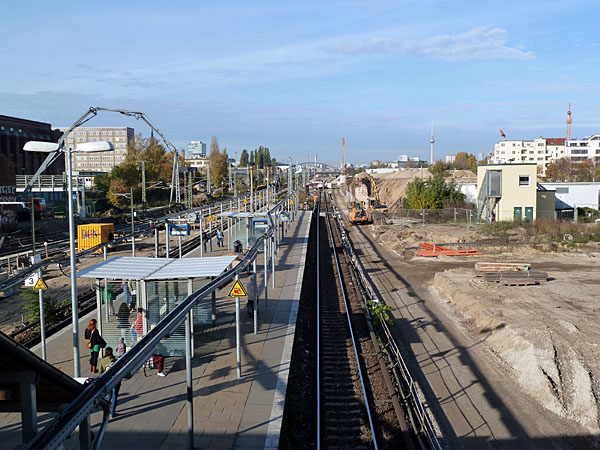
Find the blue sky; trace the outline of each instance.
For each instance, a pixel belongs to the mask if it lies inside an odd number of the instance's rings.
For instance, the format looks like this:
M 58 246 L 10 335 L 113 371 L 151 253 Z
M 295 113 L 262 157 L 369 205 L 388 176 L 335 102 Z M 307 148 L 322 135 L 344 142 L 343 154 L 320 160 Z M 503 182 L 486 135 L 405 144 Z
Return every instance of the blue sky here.
M 597 22 L 600 6 L 596 1 L 506 1 L 502 2 L 410 0 L 384 1 L 172 1 L 108 1 L 96 2 L 11 2 L 1 7 L 0 38 L 0 114 L 51 122 L 55 127 L 69 125 L 92 105 L 144 111 L 177 147 L 184 147 L 189 140 L 217 138 L 232 154 L 266 144 L 277 158 L 303 160 L 318 153 L 319 160 L 339 165 L 341 155 L 341 137 L 345 135 L 347 160 L 357 163 L 393 159 L 400 153 L 428 158 L 431 121 L 435 121 L 436 157 L 463 151 L 489 153 L 499 138 L 498 128 L 505 129 L 508 138 L 564 137 L 567 106 L 572 101 L 574 137 L 600 132 L 599 86 L 600 40 Z M 129 125 L 147 135 L 150 131 L 141 123 L 103 112 L 88 125 Z

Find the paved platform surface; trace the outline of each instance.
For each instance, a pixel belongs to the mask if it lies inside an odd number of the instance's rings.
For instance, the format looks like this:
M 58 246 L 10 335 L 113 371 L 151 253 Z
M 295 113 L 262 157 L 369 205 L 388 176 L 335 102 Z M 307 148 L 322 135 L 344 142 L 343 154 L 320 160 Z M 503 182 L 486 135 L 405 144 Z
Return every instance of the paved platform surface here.
M 275 289 L 269 276 L 268 283 L 268 302 L 264 301 L 264 276 L 263 255 L 258 257 L 259 311 L 259 328 L 256 336 L 253 331 L 253 320 L 245 312 L 246 302 L 242 300 L 242 377 L 238 379 L 236 372 L 235 337 L 235 300 L 226 297 L 229 286 L 217 293 L 217 324 L 195 332 L 195 356 L 193 361 L 194 417 L 195 449 L 240 449 L 277 448 L 278 444 L 299 299 L 311 216 L 309 212 L 300 212 L 295 222 L 291 223 L 279 250 L 276 261 Z M 187 448 L 187 410 L 185 404 L 185 359 L 172 357 L 165 360 L 166 377 L 158 377 L 155 369 L 144 374 L 141 369 L 132 379 L 123 381 L 116 415 L 109 423 L 101 448 L 152 449 Z M 73 368 L 71 330 L 67 329 L 48 339 L 48 361 L 71 375 Z M 17 448 L 20 444 L 20 415 L 0 413 L 0 434 L 3 448 Z M 89 354 L 82 341 L 80 346 L 82 375 L 87 375 Z M 65 448 L 78 448 L 78 441 L 75 433 L 65 444 Z M 97 413 L 92 416 L 93 431 L 97 430 L 101 415 Z M 53 415 L 40 413 L 40 426 L 44 425 Z M 80 329 L 82 333 L 92 314 L 80 319 Z M 243 283 L 250 279 L 246 276 L 242 276 Z

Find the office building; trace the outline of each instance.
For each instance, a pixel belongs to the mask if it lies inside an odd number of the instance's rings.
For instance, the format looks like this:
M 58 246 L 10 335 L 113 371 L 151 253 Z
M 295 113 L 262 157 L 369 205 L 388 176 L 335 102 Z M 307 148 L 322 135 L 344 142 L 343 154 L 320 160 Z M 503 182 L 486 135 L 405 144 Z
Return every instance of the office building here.
M 12 165 L 10 168 L 3 165 L 3 178 L 8 177 L 14 180 L 16 174 L 23 175 L 31 175 L 35 173 L 47 156 L 47 153 L 33 152 L 27 152 L 22 149 L 27 141 L 34 141 L 57 142 L 62 135 L 60 131 L 52 128 L 50 124 L 36 121 L 0 115 L 0 155 L 4 156 Z M 51 165 L 43 174 L 61 174 L 65 171 L 64 158 L 62 155 L 58 160 Z
M 98 153 L 75 153 L 73 156 L 73 171 L 110 172 L 112 168 L 118 165 L 124 161 L 128 152 L 127 147 L 128 143 L 134 139 L 134 129 L 129 127 L 78 127 L 68 136 L 66 144 L 76 151 L 78 144 L 100 141 L 107 141 L 112 143 L 115 149 L 114 151 Z M 68 130 L 68 128 L 61 128 L 62 132 Z
M 206 149 L 207 149 L 206 143 L 199 141 L 191 141 L 188 145 L 187 149 L 189 158 L 202 158 L 206 157 L 207 153 Z

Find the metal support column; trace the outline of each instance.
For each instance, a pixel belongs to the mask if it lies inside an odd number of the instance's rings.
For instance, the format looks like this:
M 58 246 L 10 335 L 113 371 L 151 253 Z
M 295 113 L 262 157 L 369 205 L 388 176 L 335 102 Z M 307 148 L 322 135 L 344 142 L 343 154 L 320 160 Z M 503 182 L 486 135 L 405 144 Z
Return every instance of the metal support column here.
M 166 242 L 166 257 L 169 258 L 170 252 L 170 245 L 169 228 L 169 224 L 165 224 Z
M 255 290 L 254 301 L 254 312 L 253 316 L 254 334 L 257 335 L 258 329 L 258 313 L 259 305 L 258 307 L 259 299 L 259 291 L 257 281 L 257 262 L 255 257 L 252 263 L 253 271 L 252 280 L 253 278 L 253 285 Z
M 79 425 L 79 436 L 80 450 L 88 450 L 92 448 L 91 429 L 90 425 L 89 416 L 86 416 Z
M 42 354 L 42 358 L 46 361 L 46 347 L 45 328 L 45 324 L 44 301 L 44 293 L 43 289 L 38 289 L 39 295 L 40 330 L 41 346 Z M 39 272 L 39 278 L 42 279 L 42 269 Z
M 263 244 L 265 246 L 263 247 L 264 253 L 264 277 L 265 297 L 265 307 L 267 306 L 268 296 L 268 239 L 265 237 Z
M 158 228 L 155 228 L 155 237 L 154 242 L 155 240 L 155 246 L 154 257 L 157 258 L 158 258 L 159 246 L 159 232 Z
M 240 313 L 240 297 L 236 297 L 236 307 L 235 311 L 236 323 L 236 353 L 237 371 L 237 375 L 240 379 L 242 375 L 241 368 L 241 336 Z M 236 273 L 236 281 L 240 278 Z
M 179 253 L 179 257 L 181 260 L 182 256 L 182 235 L 178 236 Z
M 20 373 L 21 378 L 19 383 L 20 391 L 22 427 L 22 433 L 23 443 L 28 443 L 36 435 L 38 430 L 37 413 L 36 384 L 37 382 L 36 375 L 33 372 L 24 374 Z
M 194 448 L 194 433 L 193 410 L 193 398 L 192 375 L 192 323 L 191 310 L 186 317 L 185 322 L 186 370 L 186 399 L 187 407 L 188 429 L 188 449 L 193 450 Z
M 272 275 L 272 287 L 274 290 L 275 286 L 275 246 L 276 248 L 275 242 L 275 238 L 273 237 L 271 244 L 271 255 Z
M 199 221 L 200 225 L 200 257 L 203 257 L 204 249 L 203 229 L 203 222 L 202 211 L 200 211 L 200 217 Z

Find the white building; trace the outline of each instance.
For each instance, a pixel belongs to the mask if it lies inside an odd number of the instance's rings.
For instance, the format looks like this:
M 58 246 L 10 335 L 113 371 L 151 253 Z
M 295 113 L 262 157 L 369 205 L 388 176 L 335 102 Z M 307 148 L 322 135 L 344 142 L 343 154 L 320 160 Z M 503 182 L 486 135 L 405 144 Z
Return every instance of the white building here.
M 574 162 L 581 162 L 587 158 L 596 161 L 600 160 L 600 135 L 595 135 L 581 139 L 572 139 L 567 142 L 566 151 L 566 156 L 570 158 Z
M 542 173 L 544 173 L 547 165 L 556 160 L 566 156 L 565 138 L 545 138 L 541 137 L 533 140 L 511 140 L 501 141 L 496 144 L 490 158 L 489 163 L 494 164 L 527 163 L 534 163 L 542 168 Z
M 202 141 L 192 141 L 187 145 L 188 156 L 192 158 L 205 157 L 207 154 L 207 148 L 206 144 Z
M 128 143 L 134 139 L 134 129 L 129 127 L 77 127 L 71 134 L 67 136 L 66 144 L 74 150 L 76 150 L 78 144 L 90 142 L 103 141 L 107 141 L 112 143 L 115 149 L 114 151 L 98 153 L 74 153 L 73 162 L 73 171 L 109 172 L 116 166 L 124 161 L 128 152 L 127 147 Z M 64 132 L 70 128 L 59 128 Z
M 446 155 L 445 158 L 445 163 L 448 164 L 453 163 L 455 160 L 456 155 Z
M 556 205 L 556 210 L 572 209 L 576 207 L 585 208 L 599 209 L 600 199 L 600 183 L 586 182 L 542 182 L 541 185 L 546 189 L 555 191 Z

